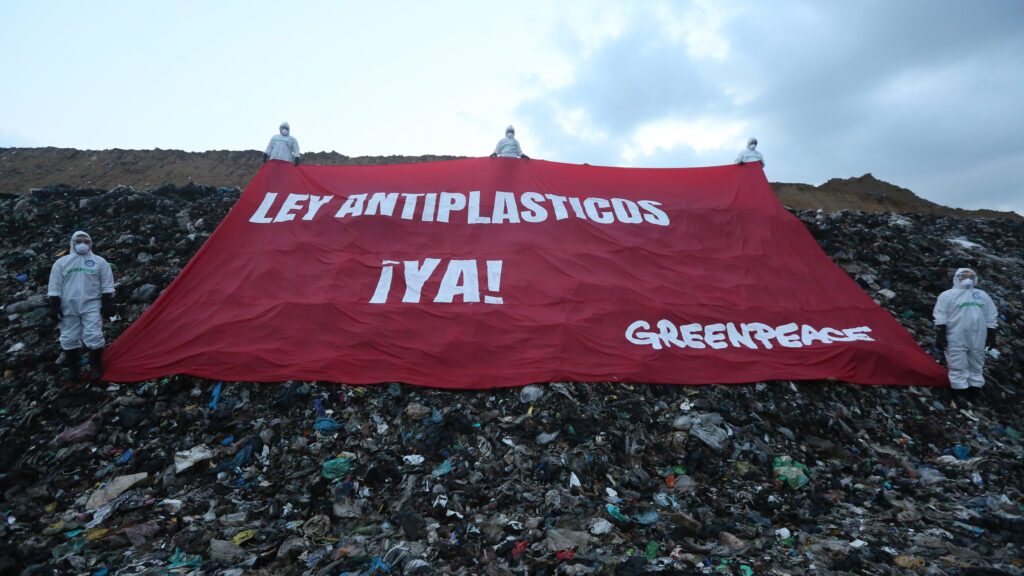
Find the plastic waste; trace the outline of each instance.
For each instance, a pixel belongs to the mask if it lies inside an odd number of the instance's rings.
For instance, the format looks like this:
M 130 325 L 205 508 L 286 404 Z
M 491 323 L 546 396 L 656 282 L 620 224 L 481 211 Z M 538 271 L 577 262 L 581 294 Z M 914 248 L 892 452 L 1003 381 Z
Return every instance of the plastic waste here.
M 322 477 L 333 480 L 341 478 L 347 475 L 351 469 L 351 463 L 348 458 L 341 457 L 326 461 L 322 465 Z
M 343 425 L 331 418 L 327 417 L 320 417 L 315 420 L 314 429 L 319 432 L 327 434 L 336 432 L 342 429 Z
M 810 482 L 809 471 L 806 465 L 793 461 L 790 456 L 781 456 L 773 459 L 773 474 L 778 485 L 785 485 L 795 490 L 804 486 Z
M 211 459 L 213 455 L 212 451 L 204 445 L 199 445 L 184 451 L 175 452 L 174 457 L 175 472 L 179 474 L 184 471 L 190 468 L 197 463 L 202 461 Z
M 148 473 L 142 472 L 140 473 L 116 477 L 91 495 L 86 503 L 86 510 L 94 510 L 103 506 L 110 502 L 132 487 L 132 486 L 148 477 Z
M 98 433 L 103 422 L 103 417 L 99 414 L 93 414 L 89 419 L 75 427 L 67 429 L 56 438 L 58 442 L 64 444 L 78 442 L 94 438 Z

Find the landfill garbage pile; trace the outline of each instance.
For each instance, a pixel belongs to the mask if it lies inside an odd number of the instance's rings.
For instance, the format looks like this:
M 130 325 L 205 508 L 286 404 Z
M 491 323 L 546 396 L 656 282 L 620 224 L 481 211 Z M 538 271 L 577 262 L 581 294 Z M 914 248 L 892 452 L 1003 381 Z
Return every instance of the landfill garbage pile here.
M 325 382 L 215 382 L 181 375 L 133 384 L 62 380 L 57 332 L 45 309 L 49 269 L 75 229 L 87 229 L 116 274 L 118 319 L 106 325 L 108 343 L 136 319 L 181 270 L 237 200 L 240 190 L 191 186 L 149 190 L 52 187 L 0 202 L 2 317 L 0 436 L 0 574 L 307 574 L 311 575 L 546 574 L 1024 574 L 1024 418 L 1020 404 L 1024 322 L 1024 223 L 1006 220 L 966 220 L 918 215 L 795 212 L 827 253 L 932 353 L 931 306 L 958 266 L 974 267 L 1001 310 L 999 341 L 986 363 L 986 387 L 963 398 L 944 388 L 854 386 L 840 382 L 761 382 L 742 385 L 679 386 L 599 383 L 548 383 L 513 389 L 459 392 L 391 384 L 361 387 Z

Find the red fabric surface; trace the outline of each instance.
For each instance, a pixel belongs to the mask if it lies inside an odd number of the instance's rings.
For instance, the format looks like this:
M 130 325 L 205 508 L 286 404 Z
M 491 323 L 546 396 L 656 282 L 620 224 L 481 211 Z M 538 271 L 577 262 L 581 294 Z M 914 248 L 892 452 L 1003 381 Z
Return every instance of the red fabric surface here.
M 694 384 L 835 378 L 855 383 L 893 385 L 946 385 L 945 370 L 919 348 L 911 336 L 824 254 L 802 224 L 779 204 L 759 165 L 677 169 L 611 168 L 508 158 L 483 158 L 427 163 L 372 166 L 299 166 L 273 161 L 264 165 L 213 235 L 157 301 L 111 345 L 105 356 L 106 377 L 113 381 L 134 381 L 178 373 L 231 381 L 322 380 L 358 384 L 394 381 L 444 388 L 490 388 L 554 381 L 611 381 Z

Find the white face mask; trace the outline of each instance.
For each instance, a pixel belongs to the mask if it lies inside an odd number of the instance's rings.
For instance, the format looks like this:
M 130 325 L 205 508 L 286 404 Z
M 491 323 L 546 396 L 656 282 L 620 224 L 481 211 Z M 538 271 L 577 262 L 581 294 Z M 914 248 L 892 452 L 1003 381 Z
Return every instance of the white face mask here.
M 83 243 L 76 243 L 74 248 L 76 253 L 83 255 L 87 254 L 90 250 L 89 244 Z
M 507 132 L 506 134 L 506 138 L 511 139 L 515 138 L 514 137 L 514 132 Z
M 289 132 L 289 129 L 287 128 L 282 128 L 281 127 L 280 132 L 283 136 L 288 136 Z
M 961 280 L 961 286 L 966 289 L 971 289 L 974 285 L 974 280 L 970 278 L 966 278 Z

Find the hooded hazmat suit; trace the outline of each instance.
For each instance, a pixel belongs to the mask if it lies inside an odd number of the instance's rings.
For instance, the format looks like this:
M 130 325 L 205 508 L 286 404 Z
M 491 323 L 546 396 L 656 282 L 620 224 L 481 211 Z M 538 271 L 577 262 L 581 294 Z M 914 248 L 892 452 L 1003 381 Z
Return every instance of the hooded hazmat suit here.
M 738 154 L 734 163 L 743 164 L 749 162 L 760 162 L 763 168 L 765 164 L 761 152 L 756 150 L 757 142 L 756 138 L 751 138 L 748 142 L 747 147 Z
M 76 350 L 83 344 L 91 350 L 100 350 L 105 344 L 102 329 L 101 300 L 104 294 L 114 294 L 114 280 L 110 266 L 105 259 L 92 253 L 91 238 L 84 231 L 76 231 L 71 237 L 69 254 L 58 259 L 52 266 L 48 286 L 48 296 L 60 298 L 60 345 L 65 350 Z M 89 239 L 88 248 L 83 254 L 76 251 L 75 240 L 78 236 Z
M 945 348 L 945 354 L 951 387 L 957 391 L 973 387 L 979 388 L 984 385 L 983 369 L 987 331 L 997 328 L 997 310 L 992 299 L 985 291 L 977 289 L 980 279 L 972 269 L 959 268 L 954 276 L 952 288 L 941 293 L 936 302 L 933 313 L 936 330 L 945 330 L 947 344 Z M 972 285 L 965 285 L 963 273 L 974 274 Z
M 300 156 L 299 146 L 296 139 L 290 135 L 290 127 L 287 122 L 283 122 L 280 126 L 280 134 L 276 135 L 272 137 L 265 151 L 265 161 L 274 159 L 298 163 Z
M 526 157 L 522 152 L 519 142 L 514 138 L 514 127 L 510 125 L 506 130 L 506 136 L 498 142 L 492 156 L 509 157 Z

